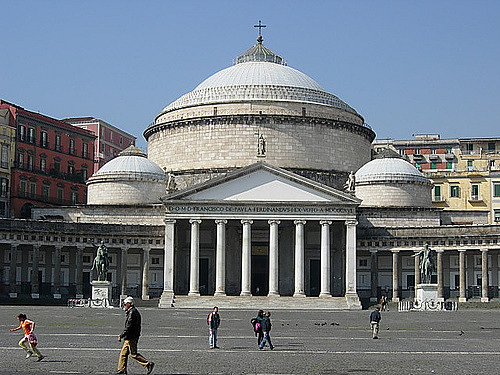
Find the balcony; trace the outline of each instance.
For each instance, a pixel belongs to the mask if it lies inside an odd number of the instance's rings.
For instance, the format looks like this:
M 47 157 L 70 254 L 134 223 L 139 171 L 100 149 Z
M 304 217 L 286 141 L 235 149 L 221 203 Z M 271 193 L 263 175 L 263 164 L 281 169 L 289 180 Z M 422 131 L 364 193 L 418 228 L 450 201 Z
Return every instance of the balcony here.
M 480 194 L 472 194 L 469 199 L 469 202 L 473 203 L 476 202 L 482 202 L 483 200 Z
M 439 155 L 437 154 L 431 154 L 427 157 L 429 157 L 429 160 L 434 161 L 436 161 L 440 159 Z
M 455 155 L 454 153 L 446 153 L 445 155 L 445 159 L 448 160 L 454 160 L 456 156 Z
M 74 205 L 78 204 L 78 203 L 70 201 L 71 200 L 60 199 L 56 197 L 52 197 L 44 195 L 25 193 L 20 192 L 20 193 L 16 195 L 12 195 L 12 198 L 18 198 L 30 200 L 40 202 L 52 204 L 57 205 L 62 205 L 67 206 Z
M 438 203 L 445 202 L 445 200 L 444 196 L 433 196 L 432 202 Z

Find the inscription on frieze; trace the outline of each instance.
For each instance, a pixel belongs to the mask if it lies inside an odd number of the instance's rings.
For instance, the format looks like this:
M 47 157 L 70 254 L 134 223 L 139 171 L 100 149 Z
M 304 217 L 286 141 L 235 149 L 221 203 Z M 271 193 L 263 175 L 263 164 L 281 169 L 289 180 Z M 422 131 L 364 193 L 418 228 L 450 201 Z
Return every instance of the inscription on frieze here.
M 183 205 L 166 205 L 166 209 L 168 213 L 218 213 L 222 214 L 243 213 L 260 213 L 301 214 L 355 214 L 355 209 L 348 207 L 289 207 L 249 206 L 234 206 L 212 205 L 195 206 Z

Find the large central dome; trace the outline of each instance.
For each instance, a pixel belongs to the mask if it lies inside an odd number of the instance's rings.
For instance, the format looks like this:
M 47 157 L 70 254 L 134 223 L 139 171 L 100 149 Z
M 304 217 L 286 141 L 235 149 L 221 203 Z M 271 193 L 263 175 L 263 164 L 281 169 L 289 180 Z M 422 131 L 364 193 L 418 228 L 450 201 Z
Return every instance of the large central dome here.
M 163 109 L 161 114 L 178 109 L 197 105 L 223 103 L 239 101 L 253 101 L 266 100 L 311 103 L 326 105 L 345 110 L 352 113 L 356 113 L 356 111 L 337 97 L 327 92 L 314 80 L 305 74 L 286 65 L 283 59 L 262 45 L 260 41 L 235 60 L 235 64 L 214 74 L 201 83 L 192 91 L 184 95 Z

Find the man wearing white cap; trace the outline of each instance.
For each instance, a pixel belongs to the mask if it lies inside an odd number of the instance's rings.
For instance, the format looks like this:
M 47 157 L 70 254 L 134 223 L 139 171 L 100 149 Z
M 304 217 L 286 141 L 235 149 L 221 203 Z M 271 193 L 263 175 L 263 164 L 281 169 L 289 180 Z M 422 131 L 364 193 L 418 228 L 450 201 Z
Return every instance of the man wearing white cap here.
M 137 352 L 137 345 L 141 331 L 141 315 L 135 307 L 133 297 L 126 297 L 123 302 L 126 313 L 125 329 L 122 334 L 118 337 L 118 341 L 124 340 L 122 348 L 120 353 L 118 365 L 118 370 L 116 374 L 127 374 L 127 360 L 129 355 L 141 365 L 147 369 L 147 374 L 151 374 L 154 367 L 154 363 L 149 361 Z

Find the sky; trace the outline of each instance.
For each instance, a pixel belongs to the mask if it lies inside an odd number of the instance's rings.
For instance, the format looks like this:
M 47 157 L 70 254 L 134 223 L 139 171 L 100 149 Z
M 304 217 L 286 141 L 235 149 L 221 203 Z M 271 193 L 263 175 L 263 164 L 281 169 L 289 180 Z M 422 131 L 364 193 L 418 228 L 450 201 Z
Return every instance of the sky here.
M 29 1 L 6 1 L 2 6 L 2 52 L 0 56 L 0 98 L 36 112 L 56 118 L 91 116 L 101 119 L 136 136 L 139 148 L 146 150 L 146 142 L 142 133 L 163 108 L 216 72 L 231 65 L 233 59 L 256 43 L 257 29 L 253 27 L 260 20 L 267 26 L 262 32 L 265 46 L 283 57 L 290 66 L 303 72 L 315 80 L 327 91 L 339 97 L 359 112 L 380 138 L 411 139 L 413 134 L 438 133 L 443 138 L 470 137 L 500 137 L 500 1 L 487 0 L 467 1 L 381 1 L 369 0 L 237 1 L 154 1 Z

